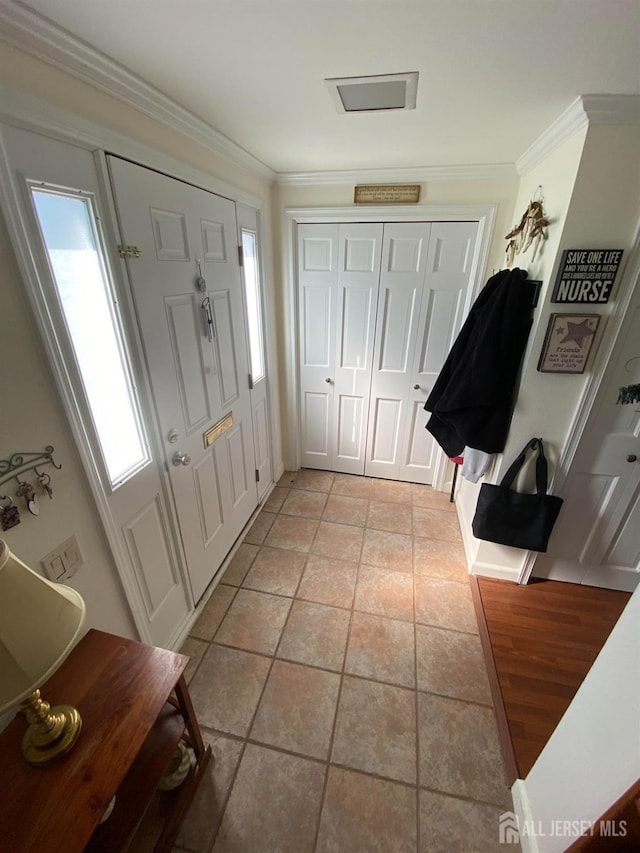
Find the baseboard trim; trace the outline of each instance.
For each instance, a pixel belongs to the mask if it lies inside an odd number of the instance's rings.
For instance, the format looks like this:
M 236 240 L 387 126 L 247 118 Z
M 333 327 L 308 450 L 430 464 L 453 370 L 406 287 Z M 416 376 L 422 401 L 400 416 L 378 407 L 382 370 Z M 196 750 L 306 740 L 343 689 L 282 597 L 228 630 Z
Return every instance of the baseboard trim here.
M 520 570 L 514 568 L 510 568 L 480 561 L 474 561 L 469 569 L 472 576 L 483 576 L 518 583 L 520 575 Z
M 481 592 L 477 578 L 472 575 L 470 582 L 472 595 L 483 653 L 487 670 L 498 731 L 499 740 L 507 781 L 510 786 L 518 779 L 518 768 L 512 742 L 504 703 L 491 643 L 483 605 Z
M 475 556 L 478 552 L 477 541 L 472 533 L 471 520 L 466 515 L 464 501 L 457 499 L 455 505 L 462 537 L 462 542 L 470 576 L 484 576 L 519 583 L 521 575 L 521 569 L 495 565 L 487 562 L 477 560 Z
M 518 778 L 513 785 L 511 790 L 513 802 L 514 812 L 517 818 L 519 827 L 533 827 L 534 823 L 529 801 L 524 780 Z M 522 853 L 540 853 L 540 849 L 535 834 L 527 832 L 523 833 L 521 831 L 519 840 Z

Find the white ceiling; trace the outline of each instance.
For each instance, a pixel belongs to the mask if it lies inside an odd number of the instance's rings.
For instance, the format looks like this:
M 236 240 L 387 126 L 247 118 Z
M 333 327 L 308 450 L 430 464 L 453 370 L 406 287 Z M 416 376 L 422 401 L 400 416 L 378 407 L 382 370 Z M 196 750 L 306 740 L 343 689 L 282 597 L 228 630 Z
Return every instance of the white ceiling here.
M 640 0 L 30 0 L 14 4 L 38 12 L 121 64 L 278 172 L 289 172 L 513 163 L 579 94 L 640 94 Z M 416 110 L 367 114 L 337 114 L 323 80 L 329 77 L 419 71 Z

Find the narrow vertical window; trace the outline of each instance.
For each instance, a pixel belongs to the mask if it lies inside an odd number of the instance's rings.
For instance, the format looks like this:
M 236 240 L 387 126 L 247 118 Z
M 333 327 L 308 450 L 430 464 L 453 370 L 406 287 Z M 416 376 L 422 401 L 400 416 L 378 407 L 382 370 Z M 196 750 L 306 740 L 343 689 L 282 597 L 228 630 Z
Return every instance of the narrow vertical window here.
M 257 236 L 255 232 L 245 229 L 241 229 L 244 270 L 244 280 L 251 366 L 251 373 L 254 384 L 264 378 L 264 358 L 260 284 L 257 251 Z
M 96 225 L 94 206 L 90 195 L 31 186 L 31 193 L 42 237 L 50 263 L 53 281 L 107 473 L 112 487 L 118 486 L 136 472 L 149 460 L 140 411 L 134 390 L 129 364 L 116 313 L 116 300 L 109 278 Z

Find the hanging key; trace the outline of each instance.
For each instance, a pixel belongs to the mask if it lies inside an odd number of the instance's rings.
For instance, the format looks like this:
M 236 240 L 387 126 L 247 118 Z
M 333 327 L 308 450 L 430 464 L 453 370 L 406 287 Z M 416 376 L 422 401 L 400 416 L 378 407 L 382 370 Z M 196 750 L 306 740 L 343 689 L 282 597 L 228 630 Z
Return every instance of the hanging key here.
M 0 524 L 4 532 L 18 525 L 21 521 L 18 507 L 14 505 L 11 496 L 0 496 L 0 502 L 5 501 L 7 502 L 0 508 Z
M 39 473 L 36 471 L 38 474 L 38 483 L 43 491 L 48 497 L 50 499 L 52 499 L 53 490 L 51 486 L 51 479 L 50 475 L 45 472 Z
M 31 484 L 25 481 L 18 480 L 19 487 L 16 491 L 16 496 L 24 499 L 28 510 L 33 516 L 38 516 L 40 511 L 35 490 Z
M 206 281 L 202 275 L 201 261 L 198 258 L 196 261 L 198 270 L 198 274 L 195 281 L 196 288 L 201 292 L 204 293 L 206 292 Z

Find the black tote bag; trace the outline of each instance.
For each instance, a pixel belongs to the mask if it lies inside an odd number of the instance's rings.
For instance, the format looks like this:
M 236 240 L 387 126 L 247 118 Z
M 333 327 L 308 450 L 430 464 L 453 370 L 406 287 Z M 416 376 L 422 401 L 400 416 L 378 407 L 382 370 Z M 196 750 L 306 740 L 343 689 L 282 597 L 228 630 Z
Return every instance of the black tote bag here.
M 563 502 L 561 498 L 547 494 L 547 463 L 541 438 L 533 438 L 525 447 L 507 471 L 500 484 L 482 484 L 472 525 L 474 535 L 480 539 L 527 550 L 546 552 L 549 538 Z M 537 448 L 538 454 L 536 469 L 536 494 L 519 494 L 510 488 L 516 476 L 524 464 L 527 450 Z

